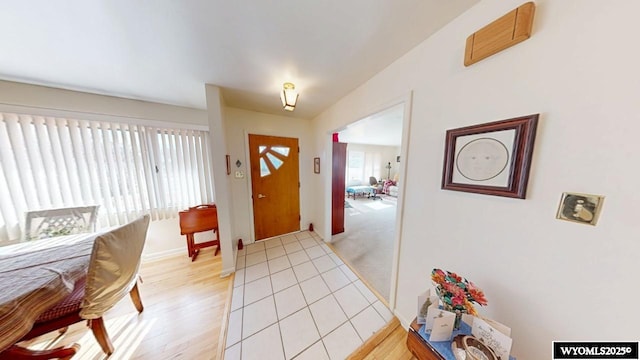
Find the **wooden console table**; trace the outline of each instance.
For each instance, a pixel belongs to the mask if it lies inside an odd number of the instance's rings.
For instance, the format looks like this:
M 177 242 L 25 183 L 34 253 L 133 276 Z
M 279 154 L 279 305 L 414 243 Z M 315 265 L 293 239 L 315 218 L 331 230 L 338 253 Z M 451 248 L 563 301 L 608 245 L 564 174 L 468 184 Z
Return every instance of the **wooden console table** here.
M 409 351 L 419 360 L 450 360 L 452 356 L 452 352 L 444 356 L 426 340 L 421 336 L 419 332 L 422 326 L 422 325 L 417 324 L 417 319 L 414 319 L 410 326 L 407 337 L 407 341 L 406 344 Z M 461 331 L 468 334 L 472 330 L 467 326 L 467 330 L 461 327 Z M 512 356 L 508 356 L 509 360 L 517 360 Z M 439 350 L 443 352 L 443 349 Z
M 410 327 L 408 332 L 406 345 L 410 352 L 419 360 L 447 360 L 443 357 L 418 333 L 420 328 L 422 325 L 417 324 L 417 320 L 414 319 Z

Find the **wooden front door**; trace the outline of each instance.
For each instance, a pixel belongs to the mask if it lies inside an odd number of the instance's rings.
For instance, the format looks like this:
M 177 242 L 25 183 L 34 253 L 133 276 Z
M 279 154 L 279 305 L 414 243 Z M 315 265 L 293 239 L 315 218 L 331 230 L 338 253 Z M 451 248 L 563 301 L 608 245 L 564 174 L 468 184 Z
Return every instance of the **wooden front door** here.
M 252 196 L 254 219 L 255 239 L 259 240 L 300 230 L 299 177 L 299 158 L 298 139 L 291 138 L 257 135 L 249 134 L 250 162 L 252 185 Z

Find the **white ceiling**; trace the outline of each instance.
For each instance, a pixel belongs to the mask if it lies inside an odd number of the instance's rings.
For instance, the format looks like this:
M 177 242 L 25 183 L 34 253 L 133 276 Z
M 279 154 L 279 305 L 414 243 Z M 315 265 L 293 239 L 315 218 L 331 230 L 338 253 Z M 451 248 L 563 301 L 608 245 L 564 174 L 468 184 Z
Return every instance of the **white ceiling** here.
M 404 105 L 400 104 L 367 117 L 349 125 L 343 130 L 339 131 L 339 141 L 346 143 L 393 146 L 401 146 Z
M 312 118 L 405 53 L 479 0 L 282 0 L 276 1 L 252 0 L 65 0 L 59 1 L 36 0 L 32 1 L 4 1 L 0 13 L 0 78 L 3 79 L 204 109 L 206 105 L 204 83 L 219 85 L 228 106 L 276 114 Z M 301 95 L 294 114 L 282 111 L 278 92 L 286 81 L 294 82 Z

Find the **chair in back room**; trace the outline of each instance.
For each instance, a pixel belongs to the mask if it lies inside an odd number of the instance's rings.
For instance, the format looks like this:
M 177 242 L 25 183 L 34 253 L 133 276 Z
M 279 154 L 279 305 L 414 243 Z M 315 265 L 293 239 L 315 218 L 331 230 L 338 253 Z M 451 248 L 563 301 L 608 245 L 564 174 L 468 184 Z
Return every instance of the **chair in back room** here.
M 373 189 L 373 196 L 370 198 L 374 199 L 381 198 L 377 195 L 382 193 L 382 190 L 383 186 L 379 184 L 377 179 L 373 176 L 372 176 L 369 178 L 369 182 L 371 186 Z

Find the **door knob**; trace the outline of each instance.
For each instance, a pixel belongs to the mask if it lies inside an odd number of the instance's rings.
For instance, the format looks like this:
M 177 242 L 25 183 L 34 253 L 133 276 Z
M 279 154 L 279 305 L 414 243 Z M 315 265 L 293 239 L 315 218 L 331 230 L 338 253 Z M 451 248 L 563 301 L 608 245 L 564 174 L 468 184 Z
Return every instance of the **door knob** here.
M 260 194 L 258 194 L 258 198 L 261 199 L 266 197 L 266 195 Z

